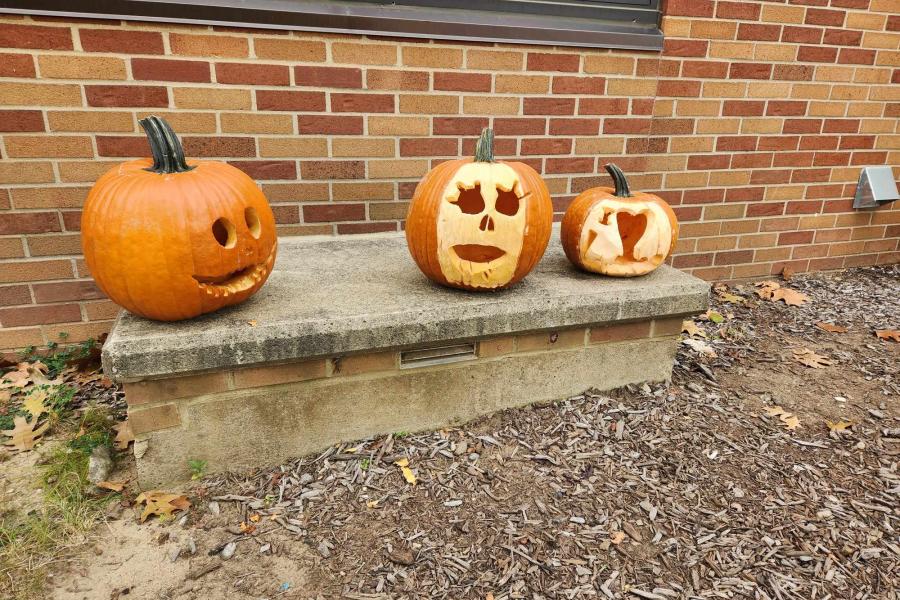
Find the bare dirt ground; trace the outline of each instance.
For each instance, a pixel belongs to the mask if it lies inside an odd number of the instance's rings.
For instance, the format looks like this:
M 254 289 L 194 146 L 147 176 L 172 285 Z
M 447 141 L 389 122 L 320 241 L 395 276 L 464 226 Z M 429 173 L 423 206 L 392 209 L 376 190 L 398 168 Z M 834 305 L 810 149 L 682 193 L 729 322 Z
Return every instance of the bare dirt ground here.
M 900 588 L 900 343 L 876 337 L 875 330 L 900 330 L 900 266 L 798 276 L 777 283 L 809 297 L 800 307 L 760 298 L 752 284 L 713 290 L 711 313 L 697 321 L 693 335 L 684 334 L 672 382 L 586 394 L 552 404 L 505 411 L 458 428 L 409 435 L 404 433 L 342 445 L 274 468 L 201 480 L 187 492 L 193 508 L 169 521 L 138 523 L 127 492 L 81 552 L 55 570 L 46 597 L 55 599 L 362 598 L 531 599 L 621 598 L 898 599 Z M 829 362 L 817 369 L 797 362 L 807 348 Z M 816 323 L 847 327 L 847 332 L 829 332 Z M 128 478 L 126 461 L 116 478 Z

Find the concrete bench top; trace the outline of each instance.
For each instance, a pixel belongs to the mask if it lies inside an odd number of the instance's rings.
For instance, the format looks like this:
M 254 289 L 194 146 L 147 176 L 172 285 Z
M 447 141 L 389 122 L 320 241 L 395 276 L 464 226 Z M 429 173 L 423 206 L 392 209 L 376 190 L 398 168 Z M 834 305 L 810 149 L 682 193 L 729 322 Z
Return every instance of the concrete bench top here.
M 121 382 L 236 367 L 443 342 L 702 312 L 707 306 L 708 283 L 665 265 L 645 277 L 630 279 L 609 278 L 577 271 L 564 257 L 557 230 L 543 259 L 524 281 L 506 290 L 489 293 L 473 293 L 441 287 L 425 278 L 411 260 L 403 234 L 377 234 L 341 237 L 281 238 L 275 268 L 264 288 L 245 303 L 188 321 L 171 323 L 153 322 L 122 311 L 102 351 L 106 373 Z

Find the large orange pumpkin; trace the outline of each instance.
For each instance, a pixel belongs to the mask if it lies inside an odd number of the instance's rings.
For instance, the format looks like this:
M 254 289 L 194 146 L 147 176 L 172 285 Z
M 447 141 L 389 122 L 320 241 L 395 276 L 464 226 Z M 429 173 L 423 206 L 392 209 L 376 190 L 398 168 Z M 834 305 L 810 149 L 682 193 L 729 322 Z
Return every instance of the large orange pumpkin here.
M 406 220 L 406 235 L 409 249 L 415 262 L 427 277 L 444 285 L 470 290 L 494 290 L 512 285 L 526 276 L 541 258 L 548 244 L 552 226 L 553 207 L 547 187 L 537 172 L 524 163 L 495 161 L 493 157 L 493 132 L 485 128 L 478 142 L 474 159 L 463 159 L 444 162 L 427 173 L 417 186 Z
M 561 228 L 561 238 L 566 255 L 573 264 L 587 271 L 608 275 L 625 277 L 643 275 L 657 268 L 673 250 L 678 237 L 678 224 L 676 216 L 667 203 L 657 196 L 643 192 L 631 193 L 625 174 L 615 164 L 607 164 L 605 168 L 613 178 L 615 188 L 594 188 L 586 190 L 574 199 L 564 216 Z
M 95 183 L 85 203 L 82 220 L 82 244 L 86 262 L 98 286 L 115 302 L 132 312 L 148 318 L 167 321 L 190 318 L 241 302 L 257 291 L 267 279 L 273 267 L 277 245 L 274 216 L 263 193 L 252 179 L 235 167 L 216 161 L 186 161 L 179 139 L 163 119 L 153 116 L 140 120 L 149 140 L 153 159 L 132 160 L 110 170 Z

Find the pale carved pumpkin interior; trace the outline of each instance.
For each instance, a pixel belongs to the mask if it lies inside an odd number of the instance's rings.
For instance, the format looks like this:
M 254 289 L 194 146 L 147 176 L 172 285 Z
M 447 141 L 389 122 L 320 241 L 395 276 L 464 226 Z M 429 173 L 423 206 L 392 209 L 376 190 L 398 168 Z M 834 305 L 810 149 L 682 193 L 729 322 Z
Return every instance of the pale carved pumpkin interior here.
M 667 216 L 659 206 L 650 203 L 640 207 L 616 200 L 608 200 L 598 203 L 591 210 L 583 226 L 580 250 L 585 267 L 592 271 L 612 275 L 628 276 L 644 274 L 654 269 L 664 260 L 670 246 L 673 233 Z

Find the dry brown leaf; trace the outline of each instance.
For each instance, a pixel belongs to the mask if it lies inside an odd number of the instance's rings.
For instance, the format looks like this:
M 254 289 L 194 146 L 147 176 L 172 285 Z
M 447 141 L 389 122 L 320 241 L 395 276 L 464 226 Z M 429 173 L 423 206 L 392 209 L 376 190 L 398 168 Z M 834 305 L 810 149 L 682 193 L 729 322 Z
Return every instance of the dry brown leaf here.
M 99 482 L 95 485 L 99 488 L 106 489 L 115 492 L 119 492 L 123 490 L 125 486 L 126 482 L 104 481 Z
M 117 424 L 114 428 L 117 432 L 114 442 L 116 450 L 126 450 L 131 442 L 135 440 L 130 424 L 130 421 L 126 420 Z
M 410 484 L 415 486 L 417 484 L 417 480 L 415 475 L 409 467 L 409 463 L 408 459 L 404 457 L 394 462 L 394 464 L 400 467 L 402 473 L 405 480 Z
M 755 284 L 758 289 L 756 290 L 756 294 L 762 298 L 767 299 L 771 299 L 774 291 L 780 288 L 780 284 L 774 281 L 766 280 L 767 281 L 762 281 Z
M 790 415 L 783 415 L 780 419 L 783 423 L 787 429 L 792 431 L 800 427 L 800 422 L 799 418 L 792 414 Z
M 718 295 L 719 300 L 728 303 L 743 304 L 746 300 L 742 297 L 726 292 L 719 292 Z
M 45 390 L 36 390 L 26 398 L 22 405 L 23 409 L 32 415 L 32 421 L 36 421 L 41 415 L 48 412 L 48 407 L 44 405 L 44 402 L 48 396 Z
M 782 407 L 776 405 L 769 407 L 764 407 L 764 412 L 769 416 L 779 416 L 785 414 L 791 414 L 786 412 Z
M 32 449 L 40 437 L 49 427 L 49 423 L 46 422 L 36 428 L 36 419 L 30 424 L 24 416 L 14 416 L 14 428 L 11 430 L 2 430 L 1 433 L 12 438 L 4 442 L 5 445 L 14 447 L 14 449 L 23 451 Z
M 701 328 L 693 321 L 689 320 L 685 320 L 682 324 L 682 332 L 688 333 L 691 336 L 696 336 L 705 338 L 707 337 L 705 331 Z
M 190 508 L 191 504 L 187 497 L 182 495 L 172 494 L 157 490 L 142 492 L 134 501 L 138 504 L 146 504 L 141 516 L 141 522 L 144 522 L 150 515 L 165 516 L 170 516 L 176 511 L 186 510 Z
M 900 330 L 876 330 L 875 335 L 880 339 L 888 340 L 888 339 L 892 340 L 896 342 L 900 342 Z
M 845 333 L 849 330 L 845 327 L 824 322 L 816 322 L 815 326 L 825 331 L 833 333 Z
M 245 534 L 251 534 L 255 532 L 257 527 L 256 525 L 246 523 L 246 522 L 242 521 L 239 525 L 240 531 Z
M 790 281 L 793 276 L 795 272 L 792 268 L 786 266 L 781 270 L 781 275 L 784 281 Z
M 795 360 L 804 365 L 813 368 L 820 368 L 834 364 L 832 360 L 824 356 L 818 354 L 807 348 L 798 349 L 793 351 Z
M 490 592 L 488 592 L 485 597 L 485 600 L 494 600 L 494 595 Z
M 774 290 L 771 299 L 773 302 L 784 301 L 786 305 L 800 306 L 809 301 L 809 297 L 802 293 L 792 289 L 786 288 L 779 288 L 781 289 Z
M 622 531 L 617 531 L 611 535 L 610 540 L 612 544 L 617 545 L 624 541 L 625 537 L 625 533 Z
M 841 432 L 845 431 L 854 425 L 855 423 L 851 421 L 847 421 L 841 420 L 837 422 L 833 422 L 826 420 L 826 424 L 831 432 Z
M 252 327 L 256 327 L 258 324 L 257 320 L 253 319 L 255 320 L 248 320 L 247 323 Z
M 775 405 L 776 406 L 766 407 L 763 408 L 767 415 L 773 417 L 777 416 L 782 423 L 787 429 L 792 431 L 800 427 L 800 421 L 798 417 L 792 413 L 785 411 L 782 407 Z

